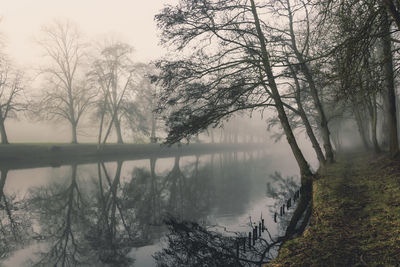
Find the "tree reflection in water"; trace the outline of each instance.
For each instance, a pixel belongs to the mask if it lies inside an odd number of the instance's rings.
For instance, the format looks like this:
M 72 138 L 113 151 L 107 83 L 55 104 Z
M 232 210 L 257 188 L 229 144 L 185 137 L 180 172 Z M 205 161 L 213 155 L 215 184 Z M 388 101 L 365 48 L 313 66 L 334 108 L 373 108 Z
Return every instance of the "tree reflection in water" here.
M 65 167 L 68 171 L 62 176 L 43 186 L 31 187 L 23 199 L 4 194 L 3 190 L 7 175 L 7 170 L 2 170 L 0 182 L 0 212 L 3 216 L 0 225 L 0 245 L 1 259 L 7 259 L 12 252 L 25 247 L 30 244 L 37 246 L 39 252 L 31 259 L 30 266 L 75 266 L 79 265 L 102 266 L 126 266 L 135 263 L 131 253 L 132 248 L 153 244 L 165 235 L 164 219 L 169 217 L 168 228 L 175 229 L 193 227 L 197 232 L 193 238 L 202 238 L 224 249 L 225 253 L 234 255 L 232 238 L 205 231 L 209 215 L 216 211 L 222 214 L 244 213 L 249 199 L 251 183 L 248 178 L 252 171 L 258 167 L 246 159 L 238 165 L 238 155 L 227 153 L 220 155 L 220 164 L 215 164 L 216 156 L 211 155 L 207 164 L 203 164 L 199 156 L 194 156 L 190 162 L 180 166 L 181 157 L 176 155 L 172 169 L 160 174 L 156 173 L 157 158 L 149 158 L 149 168 L 134 168 L 129 176 L 122 178 L 123 161 L 109 163 L 99 162 L 91 168 L 91 179 L 85 178 L 84 171 L 90 169 L 76 165 Z M 237 259 L 223 256 L 217 263 L 228 262 L 235 266 Z M 204 254 L 215 255 L 216 251 L 212 246 L 203 248 Z M 156 258 L 163 264 L 168 264 L 168 260 L 159 253 Z M 193 242 L 187 251 L 197 248 Z M 173 228 L 171 222 L 178 222 L 177 227 Z M 201 223 L 182 223 L 188 220 Z
M 295 209 L 294 204 L 287 213 L 278 220 L 278 235 L 274 238 L 266 228 L 266 234 L 259 238 L 254 246 L 252 239 L 250 244 L 246 233 L 231 233 L 215 231 L 215 229 L 202 226 L 195 222 L 184 220 L 180 220 L 174 217 L 170 217 L 166 222 L 169 227 L 169 232 L 166 239 L 166 247 L 161 251 L 156 253 L 154 257 L 159 267 L 177 266 L 259 266 L 270 261 L 274 256 L 281 243 L 285 239 L 284 235 L 286 227 L 289 224 L 291 211 Z M 271 184 L 267 184 L 267 196 L 274 199 L 274 205 L 270 207 L 270 214 L 274 214 L 277 209 L 284 204 L 290 198 L 292 198 L 299 186 L 295 177 L 290 177 L 284 178 L 280 173 L 276 172 L 270 176 L 271 180 Z M 240 173 L 233 165 L 231 171 Z
M 154 257 L 159 267 L 210 266 L 208 267 L 231 266 L 260 266 L 265 263 L 267 263 L 273 258 L 270 252 L 278 246 L 282 241 L 282 237 L 274 238 L 269 234 L 265 237 L 258 238 L 256 243 L 249 246 L 247 238 L 240 233 L 236 233 L 228 235 L 200 225 L 196 222 L 184 221 L 179 221 L 171 217 L 164 222 L 170 227 L 166 239 L 167 246 L 159 252 L 155 253 Z
M 29 242 L 28 236 L 31 236 L 32 230 L 32 225 L 29 219 L 23 209 L 23 204 L 21 201 L 17 200 L 15 195 L 6 195 L 4 192 L 4 188 L 6 181 L 8 170 L 6 169 L 2 169 L 0 178 L 0 260 L 5 258 L 9 256 L 12 252 L 22 247 Z
M 174 266 L 178 267 L 182 266 L 242 266 L 236 258 L 233 245 L 230 238 L 216 232 L 210 231 L 194 222 L 182 221 L 178 221 L 172 217 L 166 221 L 170 231 L 167 237 L 168 246 L 160 252 L 156 253 L 154 257 L 157 261 L 157 265 L 162 267 L 167 266 Z
M 31 212 L 38 215 L 39 228 L 41 239 L 46 240 L 48 247 L 46 251 L 41 253 L 39 261 L 34 265 L 43 266 L 74 266 L 86 262 L 87 246 L 83 236 L 84 229 L 90 224 L 90 211 L 88 208 L 88 201 L 81 192 L 77 180 L 77 165 L 71 165 L 71 171 L 70 178 L 63 183 L 61 182 L 53 183 L 45 187 L 39 187 L 31 189 L 29 194 L 30 196 L 28 201 Z
M 273 206 L 270 207 L 270 213 L 272 214 L 277 213 L 277 219 L 278 229 L 279 235 L 284 236 L 286 229 L 290 222 L 292 214 L 296 207 L 295 203 L 293 201 L 293 197 L 300 186 L 299 182 L 300 180 L 298 177 L 294 176 L 283 177 L 281 173 L 277 172 L 270 175 L 270 180 L 267 184 L 266 196 L 271 198 L 275 200 Z M 285 213 L 280 217 L 280 208 L 285 204 Z M 288 210 L 287 206 L 287 200 L 291 199 L 292 205 Z
M 92 203 L 93 214 L 95 222 L 89 228 L 85 238 L 89 241 L 90 246 L 97 254 L 100 261 L 115 266 L 125 266 L 134 261 L 127 256 L 131 247 L 134 246 L 138 236 L 131 214 L 132 210 L 126 207 L 124 199 L 124 195 L 120 193 L 121 171 L 123 162 L 118 160 L 116 170 L 113 179 L 110 175 L 104 163 L 98 163 L 98 180 L 96 196 L 96 201 Z

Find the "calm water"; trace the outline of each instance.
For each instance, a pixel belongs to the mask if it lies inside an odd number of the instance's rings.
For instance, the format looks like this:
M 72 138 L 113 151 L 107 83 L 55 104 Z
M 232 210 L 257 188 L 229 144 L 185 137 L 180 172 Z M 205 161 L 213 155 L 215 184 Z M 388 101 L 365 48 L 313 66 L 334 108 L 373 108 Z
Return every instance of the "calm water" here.
M 298 179 L 287 179 L 286 175 L 295 175 L 298 169 L 290 157 L 268 155 L 262 151 L 202 155 L 178 156 L 168 158 L 153 158 L 131 161 L 124 161 L 44 168 L 2 171 L 0 183 L 0 266 L 62 266 L 63 261 L 67 267 L 79 265 L 88 266 L 156 266 L 152 255 L 164 245 L 163 238 L 167 230 L 162 221 L 167 215 L 182 219 L 194 221 L 206 226 L 214 226 L 222 231 L 249 232 L 249 221 L 256 221 L 262 216 L 273 235 L 277 235 L 284 228 L 285 217 L 277 223 L 273 223 L 273 213 L 284 200 L 286 196 L 297 189 Z

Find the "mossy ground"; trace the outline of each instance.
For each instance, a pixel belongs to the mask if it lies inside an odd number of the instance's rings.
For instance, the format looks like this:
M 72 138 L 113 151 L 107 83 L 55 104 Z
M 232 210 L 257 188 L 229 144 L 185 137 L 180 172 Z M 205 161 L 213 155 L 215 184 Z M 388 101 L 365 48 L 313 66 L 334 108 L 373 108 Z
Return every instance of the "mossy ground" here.
M 393 160 L 383 155 L 374 157 L 358 153 L 349 153 L 338 157 L 337 163 L 331 165 L 320 170 L 317 178 L 313 186 L 313 212 L 311 223 L 302 236 L 288 241 L 283 245 L 277 258 L 269 266 L 400 266 L 400 159 Z

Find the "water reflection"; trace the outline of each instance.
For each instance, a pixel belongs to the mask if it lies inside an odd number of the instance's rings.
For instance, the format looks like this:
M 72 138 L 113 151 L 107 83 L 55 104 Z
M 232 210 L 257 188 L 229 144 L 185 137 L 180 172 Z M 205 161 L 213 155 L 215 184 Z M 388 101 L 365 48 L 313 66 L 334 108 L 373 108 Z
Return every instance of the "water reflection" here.
M 23 205 L 25 204 L 17 200 L 15 195 L 8 195 L 4 193 L 4 188 L 6 181 L 8 170 L 6 169 L 1 169 L 0 186 L 0 219 L 1 217 L 0 226 L 0 259 L 8 257 L 12 252 L 21 247 L 29 241 L 27 237 L 31 235 L 32 231 L 31 222 L 27 216 L 23 211 Z
M 52 179 L 42 185 L 30 186 L 26 191 L 6 190 L 7 170 L 1 170 L 0 191 L 0 210 L 2 217 L 0 228 L 0 260 L 7 266 L 75 266 L 79 265 L 102 266 L 135 266 L 135 256 L 131 249 L 157 244 L 166 233 L 165 218 L 173 218 L 180 221 L 192 221 L 202 227 L 228 222 L 232 225 L 243 224 L 243 217 L 247 218 L 250 206 L 261 201 L 265 203 L 265 184 L 271 165 L 257 153 L 245 152 L 237 152 L 187 157 L 176 156 L 170 159 L 171 167 L 165 168 L 165 161 L 153 157 L 139 163 L 135 161 L 118 161 L 111 163 L 100 162 L 89 165 L 74 165 L 45 169 Z M 154 265 L 150 257 L 145 264 Z M 267 207 L 263 204 L 263 213 L 267 214 Z M 17 258 L 24 253 L 24 262 Z
M 280 236 L 284 235 L 293 213 L 296 207 L 295 203 L 296 199 L 294 196 L 300 187 L 299 178 L 295 176 L 290 176 L 284 177 L 281 173 L 277 171 L 270 175 L 270 179 L 267 185 L 266 193 L 267 197 L 274 199 L 273 205 L 270 206 L 270 213 L 273 214 L 276 219 L 278 228 L 278 232 Z M 290 200 L 291 206 L 288 207 L 288 200 Z M 281 215 L 281 207 L 284 214 Z
M 264 220 L 261 216 L 262 223 L 254 223 L 250 218 L 249 225 L 250 234 L 247 237 L 247 232 L 233 231 L 228 231 L 226 228 L 217 230 L 213 227 L 202 226 L 195 222 L 171 217 L 165 221 L 169 228 L 164 248 L 154 255 L 159 267 L 196 266 L 260 266 L 267 263 L 275 257 L 280 245 L 284 239 L 285 230 L 289 223 L 291 215 L 295 208 L 295 203 L 286 207 L 286 212 L 278 215 L 279 219 L 274 218 L 277 228 L 277 234 L 272 234 L 268 228 L 274 228 L 270 224 L 264 227 Z M 288 199 L 292 199 L 299 187 L 299 179 L 293 176 L 283 177 L 278 171 L 270 175 L 267 185 L 267 197 L 274 200 L 272 205 L 269 206 L 270 214 L 276 214 L 276 210 L 288 203 Z
M 41 254 L 38 262 L 35 262 L 36 265 L 45 266 L 75 266 L 86 261 L 87 247 L 82 237 L 82 230 L 90 226 L 89 217 L 90 210 L 88 205 L 89 201 L 81 191 L 77 179 L 77 165 L 71 165 L 69 174 L 58 181 L 44 187 L 31 188 L 26 202 L 29 207 L 33 218 L 36 222 L 37 234 L 41 240 L 46 240 L 47 247 Z
M 94 197 L 92 197 L 92 206 L 94 222 L 88 230 L 86 237 L 92 249 L 98 254 L 98 259 L 102 262 L 111 264 L 115 266 L 125 266 L 133 260 L 127 256 L 131 247 L 135 245 L 138 240 L 140 235 L 139 230 L 135 228 L 135 221 L 130 214 L 134 209 L 127 206 L 125 199 L 125 194 L 119 192 L 121 185 L 121 171 L 123 162 L 118 160 L 115 174 L 112 176 L 103 162 L 97 164 L 98 175 L 97 179 L 94 179 L 95 187 Z

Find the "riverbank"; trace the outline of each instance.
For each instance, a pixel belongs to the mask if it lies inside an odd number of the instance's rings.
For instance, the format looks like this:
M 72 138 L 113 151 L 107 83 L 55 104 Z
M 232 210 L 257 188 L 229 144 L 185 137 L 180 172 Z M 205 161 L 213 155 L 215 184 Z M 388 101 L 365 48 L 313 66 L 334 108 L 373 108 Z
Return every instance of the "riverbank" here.
M 279 255 L 269 266 L 397 266 L 400 262 L 400 159 L 393 160 L 383 155 L 376 157 L 354 153 L 340 156 L 336 163 L 320 170 L 317 178 L 313 185 L 313 213 L 310 224 L 302 236 L 293 239 L 285 243 L 280 250 Z
M 34 144 L 20 143 L 14 144 L 0 145 L 0 168 L 13 169 L 18 169 L 38 167 L 57 166 L 78 162 L 90 163 L 98 161 L 114 161 L 120 159 L 137 159 L 153 157 L 170 157 L 171 155 L 200 154 L 230 151 L 244 151 L 249 150 L 262 149 L 263 145 L 250 143 L 234 144 L 225 144 L 209 143 L 205 144 L 175 145 L 170 146 L 157 144 L 107 144 L 103 145 L 99 148 L 97 144 L 72 144 L 58 143 Z

